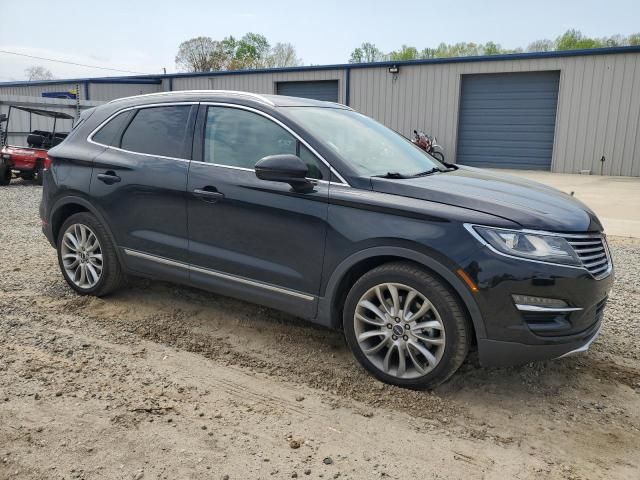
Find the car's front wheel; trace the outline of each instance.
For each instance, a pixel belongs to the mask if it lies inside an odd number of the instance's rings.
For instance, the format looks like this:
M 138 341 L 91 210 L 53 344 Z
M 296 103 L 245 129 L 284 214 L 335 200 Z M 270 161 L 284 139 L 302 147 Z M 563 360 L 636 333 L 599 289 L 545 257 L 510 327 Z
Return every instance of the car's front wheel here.
M 124 282 L 124 274 L 119 263 L 114 245 L 109 234 L 103 225 L 91 213 L 83 212 L 70 216 L 63 224 L 58 235 L 57 246 L 59 265 L 63 275 L 68 284 L 76 291 L 81 294 L 88 295 L 103 296 L 117 289 Z
M 432 388 L 447 380 L 460 367 L 467 355 L 471 341 L 471 327 L 459 300 L 446 284 L 428 271 L 414 264 L 406 262 L 394 262 L 379 266 L 362 276 L 353 286 L 347 296 L 343 312 L 343 324 L 346 340 L 358 361 L 373 375 L 384 382 L 403 387 L 419 389 Z

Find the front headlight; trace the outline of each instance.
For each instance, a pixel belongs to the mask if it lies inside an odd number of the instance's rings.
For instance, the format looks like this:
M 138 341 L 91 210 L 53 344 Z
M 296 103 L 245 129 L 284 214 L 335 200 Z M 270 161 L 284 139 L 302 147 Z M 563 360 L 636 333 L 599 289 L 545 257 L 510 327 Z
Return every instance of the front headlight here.
M 502 253 L 527 259 L 576 266 L 580 266 L 581 262 L 571 246 L 563 237 L 536 233 L 531 233 L 514 230 L 499 229 L 477 226 L 470 226 L 477 234 L 496 250 Z

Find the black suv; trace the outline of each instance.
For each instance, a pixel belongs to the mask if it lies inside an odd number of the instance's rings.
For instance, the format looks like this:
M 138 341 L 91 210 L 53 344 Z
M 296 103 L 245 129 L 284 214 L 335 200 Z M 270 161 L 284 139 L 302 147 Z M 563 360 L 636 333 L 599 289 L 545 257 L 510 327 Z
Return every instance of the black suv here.
M 504 365 L 557 357 L 586 350 L 599 332 L 603 310 L 613 280 L 612 265 L 602 226 L 592 211 L 575 199 L 549 187 L 505 175 L 439 162 L 390 129 L 344 106 L 305 99 L 218 91 L 194 91 L 155 94 L 115 100 L 85 113 L 64 143 L 48 151 L 53 163 L 45 173 L 41 214 L 45 236 L 57 250 L 61 271 L 68 284 L 80 294 L 106 295 L 121 285 L 127 274 L 175 281 L 273 307 L 329 327 L 342 328 L 353 354 L 366 369 L 385 382 L 412 388 L 433 387 L 453 374 L 474 345 L 483 365 Z

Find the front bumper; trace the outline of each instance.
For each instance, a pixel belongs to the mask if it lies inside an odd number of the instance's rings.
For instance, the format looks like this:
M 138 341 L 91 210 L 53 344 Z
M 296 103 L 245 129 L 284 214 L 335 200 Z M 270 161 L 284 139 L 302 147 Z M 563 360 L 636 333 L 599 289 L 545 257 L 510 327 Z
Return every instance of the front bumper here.
M 478 343 L 479 359 L 481 364 L 488 367 L 502 367 L 520 365 L 536 361 L 567 357 L 576 354 L 586 352 L 598 336 L 603 325 L 600 323 L 595 327 L 595 332 L 591 331 L 584 337 L 564 343 L 541 345 L 534 345 L 487 339 L 479 339 Z
M 614 280 L 613 268 L 605 278 L 594 278 L 586 269 L 531 262 L 502 256 L 483 248 L 464 269 L 479 289 L 474 295 L 483 319 L 486 335 L 478 339 L 478 348 L 480 363 L 486 366 L 506 366 L 556 358 L 587 350 L 596 337 L 601 328 L 606 301 Z M 513 295 L 558 299 L 566 302 L 566 307 L 555 313 L 552 308 L 539 311 L 519 309 L 514 302 Z

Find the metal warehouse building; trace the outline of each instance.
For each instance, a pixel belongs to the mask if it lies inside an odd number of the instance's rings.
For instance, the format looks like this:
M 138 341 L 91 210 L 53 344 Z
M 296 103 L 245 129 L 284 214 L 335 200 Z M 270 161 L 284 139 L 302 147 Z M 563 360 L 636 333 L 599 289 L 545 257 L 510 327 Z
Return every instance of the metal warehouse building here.
M 605 49 L 422 60 L 392 63 L 353 64 L 257 70 L 45 81 L 0 83 L 0 107 L 6 110 L 6 104 L 20 100 L 37 104 L 42 98 L 77 90 L 82 108 L 120 97 L 171 90 L 218 89 L 299 96 L 344 103 L 407 136 L 416 128 L 435 135 L 445 148 L 447 160 L 472 166 L 540 170 L 568 173 L 590 172 L 594 174 L 640 176 L 640 47 L 618 47 Z M 72 108 L 77 100 L 57 100 L 61 107 Z

